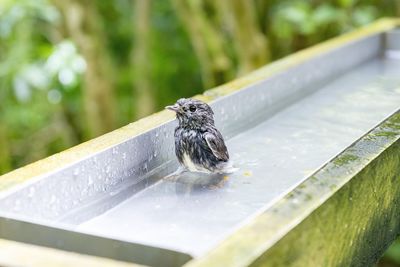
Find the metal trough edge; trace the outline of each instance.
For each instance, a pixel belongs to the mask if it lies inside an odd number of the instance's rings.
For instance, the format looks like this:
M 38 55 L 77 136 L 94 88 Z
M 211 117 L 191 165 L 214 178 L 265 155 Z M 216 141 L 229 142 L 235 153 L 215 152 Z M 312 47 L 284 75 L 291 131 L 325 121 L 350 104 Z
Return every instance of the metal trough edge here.
M 5 190 L 22 183 L 32 178 L 44 175 L 66 167 L 96 153 L 100 152 L 115 145 L 122 143 L 149 130 L 168 122 L 174 119 L 173 114 L 165 111 L 161 111 L 106 134 L 83 143 L 59 153 L 20 168 L 6 174 L 0 177 L 0 193 Z M 208 102 L 243 89 L 247 86 L 282 72 L 307 60 L 337 48 L 346 43 L 350 43 L 357 40 L 382 32 L 392 29 L 399 25 L 399 20 L 395 19 L 385 18 L 378 21 L 370 25 L 355 31 L 338 37 L 323 43 L 304 50 L 265 66 L 247 75 L 215 88 L 207 91 L 202 95 L 195 96 L 195 98 Z
M 84 255 L 70 252 L 62 251 L 50 248 L 45 248 L 13 241 L 5 240 L 0 240 L 0 266 L 26 266 L 35 267 L 54 266 L 52 267 L 61 266 L 80 266 L 91 267 L 89 266 L 98 267 L 140 267 L 141 265 L 117 261 L 104 258 Z
M 398 112 L 321 169 L 272 207 L 252 220 L 205 257 L 190 261 L 186 266 L 236 266 L 261 265 L 265 266 L 296 265 L 301 263 L 307 266 L 344 265 L 371 263 L 376 259 L 387 245 L 399 232 L 400 207 L 391 204 L 400 202 L 400 190 L 395 185 L 395 171 L 400 171 L 399 159 L 396 153 L 400 147 L 400 115 Z M 90 155 L 97 153 L 172 120 L 172 114 L 162 111 L 109 133 L 52 156 L 6 174 L 0 177 L 0 193 L 22 184 L 30 179 L 39 177 L 66 167 Z M 400 26 L 400 20 L 387 18 L 378 21 L 361 29 L 300 52 L 264 67 L 248 75 L 216 88 L 195 97 L 209 102 L 217 98 L 225 96 L 321 54 L 338 47 L 343 44 Z M 67 255 L 78 263 L 70 266 L 91 266 L 83 262 L 94 260 L 93 266 L 126 266 L 115 261 L 14 242 L 0 239 L 0 260 L 7 259 L 0 265 L 5 266 L 21 265 L 22 258 L 16 255 L 29 255 L 31 262 L 47 259 L 39 266 L 57 266 L 58 255 Z M 309 254 L 319 249 L 319 257 Z M 328 225 L 326 220 L 335 220 L 336 224 Z M 37 252 L 25 254 L 27 248 Z M 393 183 L 381 184 L 386 179 Z M 360 204 L 366 204 L 365 209 L 360 209 Z M 386 229 L 380 226 L 389 225 Z

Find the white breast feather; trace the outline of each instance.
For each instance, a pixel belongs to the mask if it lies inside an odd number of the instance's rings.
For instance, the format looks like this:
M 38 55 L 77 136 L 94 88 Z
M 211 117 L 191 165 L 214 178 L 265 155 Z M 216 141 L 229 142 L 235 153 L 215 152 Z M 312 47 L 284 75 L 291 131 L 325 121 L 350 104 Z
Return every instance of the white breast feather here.
M 184 153 L 183 158 L 183 162 L 185 166 L 188 170 L 193 172 L 198 170 L 196 166 L 190 158 L 187 153 Z
M 184 153 L 183 158 L 183 163 L 188 170 L 192 172 L 202 172 L 209 173 L 210 171 L 199 165 L 196 165 L 191 159 L 187 153 Z

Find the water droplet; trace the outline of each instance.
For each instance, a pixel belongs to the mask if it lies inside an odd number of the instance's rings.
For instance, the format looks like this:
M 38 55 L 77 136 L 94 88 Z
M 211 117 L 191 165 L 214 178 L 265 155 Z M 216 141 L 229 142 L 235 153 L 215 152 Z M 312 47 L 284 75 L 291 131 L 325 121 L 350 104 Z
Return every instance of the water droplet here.
M 75 168 L 73 172 L 74 177 L 75 176 L 78 176 L 79 174 L 79 169 L 77 168 Z
M 168 138 L 169 134 L 169 132 L 165 130 L 164 129 L 163 135 L 164 133 L 165 138 Z
M 20 211 L 21 209 L 21 201 L 20 200 L 16 200 L 15 202 L 14 209 L 13 207 L 14 211 Z
M 127 158 L 127 154 L 124 152 L 122 155 L 122 159 L 126 160 L 125 159 Z
M 54 195 L 52 195 L 50 200 L 50 204 L 52 204 L 56 202 L 56 196 Z
M 35 192 L 35 188 L 34 187 L 30 187 L 28 195 L 29 198 L 32 198 L 34 196 Z
M 92 176 L 89 176 L 88 179 L 88 184 L 89 186 L 93 185 L 94 181 L 93 183 L 93 179 Z
M 85 196 L 88 195 L 88 190 L 89 189 L 85 188 L 81 191 L 81 196 Z
M 107 165 L 105 171 L 107 173 L 109 173 L 111 170 L 111 166 L 109 165 Z

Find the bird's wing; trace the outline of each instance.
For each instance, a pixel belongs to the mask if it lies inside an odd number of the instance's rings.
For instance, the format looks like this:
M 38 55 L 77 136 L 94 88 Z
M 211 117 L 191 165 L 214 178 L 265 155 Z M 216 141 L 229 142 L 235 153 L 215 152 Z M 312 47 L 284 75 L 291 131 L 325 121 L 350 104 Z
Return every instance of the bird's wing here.
M 213 133 L 207 132 L 204 136 L 208 146 L 211 150 L 215 157 L 219 159 L 224 161 L 228 161 L 229 159 L 229 155 L 225 144 L 222 135 L 218 132 Z

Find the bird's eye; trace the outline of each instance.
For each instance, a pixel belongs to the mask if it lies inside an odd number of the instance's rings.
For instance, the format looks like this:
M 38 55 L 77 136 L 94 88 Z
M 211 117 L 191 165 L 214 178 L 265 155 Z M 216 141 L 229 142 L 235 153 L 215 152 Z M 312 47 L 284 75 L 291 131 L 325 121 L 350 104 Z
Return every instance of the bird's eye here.
M 196 106 L 192 105 L 189 107 L 189 109 L 191 112 L 195 112 L 196 110 Z

